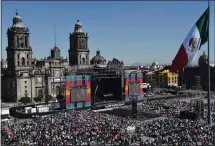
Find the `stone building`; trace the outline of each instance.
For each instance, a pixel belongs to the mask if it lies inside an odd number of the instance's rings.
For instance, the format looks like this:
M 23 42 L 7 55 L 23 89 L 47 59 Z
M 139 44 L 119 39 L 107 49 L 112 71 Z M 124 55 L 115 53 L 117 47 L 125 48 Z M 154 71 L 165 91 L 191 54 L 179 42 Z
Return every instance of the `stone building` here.
M 185 69 L 179 71 L 179 79 L 180 83 L 178 84 L 182 85 L 188 89 L 195 89 L 196 86 L 199 86 L 199 81 L 197 82 L 196 83 L 196 78 L 200 78 L 198 80 L 200 79 L 200 84 L 202 89 L 205 90 L 209 89 L 208 88 L 208 57 L 204 51 L 203 53 L 199 58 L 198 62 L 198 66 L 188 66 L 184 68 Z M 210 72 L 211 78 L 210 76 L 211 90 L 215 91 L 215 67 L 210 65 Z
M 154 71 L 158 71 L 163 69 L 163 66 L 159 64 L 160 63 L 156 60 L 155 60 L 150 67 L 150 69 Z
M 27 96 L 31 98 L 41 95 L 43 96 L 48 95 L 55 97 L 61 93 L 64 89 L 65 81 L 65 77 L 64 75 L 65 71 L 71 70 L 78 67 L 90 67 L 90 50 L 88 47 L 88 34 L 83 31 L 83 27 L 79 20 L 77 22 L 75 25 L 74 30 L 70 35 L 69 39 L 70 43 L 70 47 L 68 53 L 69 59 L 62 57 L 60 49 L 55 45 L 50 51 L 50 56 L 39 59 L 33 58 L 33 49 L 30 42 L 30 31 L 24 24 L 21 15 L 20 17 L 17 11 L 13 19 L 13 23 L 11 27 L 7 29 L 8 42 L 8 46 L 6 47 L 7 55 L 7 59 L 1 61 L 2 67 L 2 87 L 2 97 L 3 101 L 16 101 L 22 97 Z
M 99 50 L 96 51 L 96 56 L 93 57 L 90 62 L 91 65 L 105 65 L 106 63 L 106 59 L 101 55 Z

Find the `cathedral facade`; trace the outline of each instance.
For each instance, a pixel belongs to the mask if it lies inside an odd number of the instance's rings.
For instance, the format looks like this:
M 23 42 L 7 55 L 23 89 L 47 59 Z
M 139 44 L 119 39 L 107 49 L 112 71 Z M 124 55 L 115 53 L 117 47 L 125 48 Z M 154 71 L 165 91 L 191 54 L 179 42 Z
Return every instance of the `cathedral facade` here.
M 68 59 L 61 56 L 61 50 L 55 45 L 50 51 L 50 56 L 41 59 L 37 59 L 33 57 L 33 49 L 30 42 L 30 31 L 24 24 L 22 19 L 17 12 L 13 19 L 13 23 L 11 27 L 7 31 L 8 41 L 8 45 L 6 48 L 7 55 L 7 59 L 1 61 L 2 73 L 2 101 L 16 101 L 25 96 L 32 98 L 39 96 L 51 95 L 53 98 L 62 93 L 65 83 L 65 77 L 64 73 L 77 67 L 90 68 L 94 65 L 90 65 L 90 51 L 88 47 L 88 34 L 83 31 L 82 25 L 78 20 L 74 27 L 74 31 L 69 34 L 69 40 L 70 46 L 68 52 Z

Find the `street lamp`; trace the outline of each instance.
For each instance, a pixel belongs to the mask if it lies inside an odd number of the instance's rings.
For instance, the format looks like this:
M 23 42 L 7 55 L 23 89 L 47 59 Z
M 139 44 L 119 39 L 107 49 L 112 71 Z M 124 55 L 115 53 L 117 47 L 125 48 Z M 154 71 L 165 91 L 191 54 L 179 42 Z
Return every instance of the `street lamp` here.
M 33 103 L 33 99 L 32 86 L 32 78 L 34 75 L 32 70 L 29 71 L 30 80 L 31 88 L 30 86 L 31 90 L 30 88 L 31 96 L 31 105 Z
M 17 106 L 18 106 L 18 102 L 17 89 L 17 80 L 20 76 L 20 74 L 16 71 L 14 71 L 14 78 L 13 85 L 14 93 L 14 97 L 12 98 L 15 98 Z M 14 105 L 15 107 L 15 102 Z

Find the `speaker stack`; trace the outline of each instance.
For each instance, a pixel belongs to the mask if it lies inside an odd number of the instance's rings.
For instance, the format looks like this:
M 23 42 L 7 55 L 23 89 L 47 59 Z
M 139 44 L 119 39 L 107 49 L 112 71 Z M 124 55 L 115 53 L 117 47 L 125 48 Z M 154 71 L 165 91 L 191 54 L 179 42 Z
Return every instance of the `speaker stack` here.
M 204 116 L 204 104 L 203 100 L 196 100 L 196 112 L 199 118 L 201 117 L 202 119 Z
M 180 111 L 180 118 L 184 119 L 188 119 L 195 120 L 199 117 L 198 116 L 196 112 L 184 111 Z
M 199 119 L 201 116 L 201 100 L 197 100 L 196 103 L 196 112 Z
M 195 120 L 195 119 L 204 118 L 204 104 L 203 100 L 195 100 L 193 107 L 194 107 L 194 111 L 190 112 L 192 111 L 180 111 L 180 118 L 186 119 L 190 119 Z
M 203 119 L 205 114 L 204 113 L 204 102 L 205 101 L 201 100 L 201 116 Z
M 195 76 L 194 79 L 194 90 L 202 90 L 201 82 L 200 77 L 201 76 Z
M 132 116 L 133 118 L 137 118 L 137 100 L 132 100 Z

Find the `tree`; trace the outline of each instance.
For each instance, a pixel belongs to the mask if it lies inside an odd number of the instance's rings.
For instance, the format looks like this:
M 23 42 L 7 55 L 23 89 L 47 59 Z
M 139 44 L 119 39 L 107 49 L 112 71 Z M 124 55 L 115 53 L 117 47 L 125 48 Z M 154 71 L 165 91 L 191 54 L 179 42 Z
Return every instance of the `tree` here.
M 54 98 L 50 95 L 46 95 L 48 96 L 45 96 L 45 102 L 48 102 Z
M 36 96 L 38 97 L 34 97 L 34 101 L 37 102 L 41 102 L 42 101 L 42 97 L 40 96 Z
M 59 103 L 59 101 L 62 101 L 66 98 L 62 95 L 57 95 L 57 97 L 56 97 Z
M 30 97 L 26 97 L 28 96 L 20 98 L 19 102 L 22 102 L 24 104 L 30 103 L 31 101 Z

